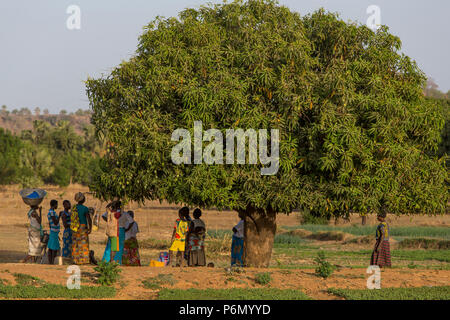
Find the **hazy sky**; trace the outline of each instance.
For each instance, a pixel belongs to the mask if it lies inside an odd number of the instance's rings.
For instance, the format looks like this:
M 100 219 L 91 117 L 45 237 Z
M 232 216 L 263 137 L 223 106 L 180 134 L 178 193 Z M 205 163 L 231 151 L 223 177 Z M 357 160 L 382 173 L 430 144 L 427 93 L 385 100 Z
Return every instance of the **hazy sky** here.
M 96 77 L 107 73 L 122 60 L 127 59 L 134 53 L 142 27 L 158 15 L 167 17 L 176 16 L 178 12 L 187 7 L 196 7 L 208 1 L 202 0 L 49 0 L 0 0 L 0 105 L 5 104 L 9 110 L 22 107 L 48 109 L 52 113 L 56 113 L 63 109 L 74 111 L 79 108 L 86 109 L 88 104 L 83 81 L 89 76 Z M 381 23 L 389 26 L 392 33 L 400 37 L 403 43 L 403 52 L 417 61 L 420 67 L 428 76 L 432 77 L 444 92 L 450 89 L 450 43 L 449 39 L 450 23 L 450 1 L 446 0 L 369 0 L 280 0 L 280 3 L 304 15 L 322 7 L 333 12 L 339 12 L 343 19 L 366 23 L 368 16 L 366 10 L 369 5 L 376 5 L 380 8 Z M 81 30 L 69 30 L 65 24 L 70 15 L 66 11 L 70 5 L 78 5 L 81 10 Z M 209 1 L 214 3 L 223 1 Z

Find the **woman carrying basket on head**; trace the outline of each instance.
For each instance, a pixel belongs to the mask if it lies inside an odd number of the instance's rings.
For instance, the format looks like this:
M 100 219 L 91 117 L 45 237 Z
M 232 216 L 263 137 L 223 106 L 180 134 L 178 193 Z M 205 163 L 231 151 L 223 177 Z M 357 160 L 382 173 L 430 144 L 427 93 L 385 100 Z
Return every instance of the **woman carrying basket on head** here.
M 31 260 L 32 262 L 36 263 L 38 259 L 41 255 L 42 250 L 41 239 L 42 230 L 41 221 L 41 208 L 36 205 L 34 206 L 30 206 L 30 210 L 28 212 L 29 225 L 28 232 L 28 254 L 22 262 L 25 263 Z

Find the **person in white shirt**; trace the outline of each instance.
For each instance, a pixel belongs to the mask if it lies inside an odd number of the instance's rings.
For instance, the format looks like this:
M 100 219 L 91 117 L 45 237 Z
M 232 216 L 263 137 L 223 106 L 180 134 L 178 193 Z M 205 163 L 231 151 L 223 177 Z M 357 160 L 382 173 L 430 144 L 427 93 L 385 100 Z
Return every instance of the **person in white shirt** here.
M 244 223 L 245 225 L 244 216 L 242 213 L 239 213 L 239 218 L 241 219 L 236 226 L 232 228 L 233 234 L 232 240 L 231 255 L 231 266 L 244 266 L 243 259 L 244 237 Z
M 124 214 L 127 218 L 127 224 L 125 228 L 125 236 L 124 249 L 123 253 L 122 260 L 123 265 L 128 266 L 141 266 L 140 259 L 139 251 L 139 247 L 136 235 L 140 231 L 137 223 L 134 219 L 134 211 L 129 211 Z

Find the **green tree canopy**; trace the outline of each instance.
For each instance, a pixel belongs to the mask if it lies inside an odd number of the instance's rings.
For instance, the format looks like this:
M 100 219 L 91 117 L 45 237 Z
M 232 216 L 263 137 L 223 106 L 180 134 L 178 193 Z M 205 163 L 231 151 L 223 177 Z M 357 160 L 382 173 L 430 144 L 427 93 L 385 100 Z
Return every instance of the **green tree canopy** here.
M 377 210 L 382 199 L 391 211 L 397 213 L 436 213 L 444 211 L 448 197 L 444 161 L 434 156 L 444 123 L 440 106 L 424 98 L 422 90 L 426 79 L 413 60 L 400 53 L 401 41 L 383 26 L 375 33 L 363 25 L 343 22 L 337 15 L 320 10 L 304 17 L 272 1 L 250 0 L 183 10 L 178 18 L 158 19 L 148 24 L 140 37 L 136 53 L 130 60 L 123 62 L 107 76 L 87 81 L 87 92 L 93 112 L 92 121 L 99 133 L 110 144 L 103 164 L 103 172 L 91 187 L 102 198 L 118 197 L 134 200 L 157 199 L 208 207 L 231 208 L 246 213 L 255 224 L 257 233 L 266 237 L 256 218 L 273 219 L 271 212 L 289 212 L 296 208 L 308 208 L 322 215 L 343 216 L 351 211 L 368 212 Z M 192 130 L 193 121 L 203 121 L 203 128 L 280 129 L 280 168 L 276 175 L 262 177 L 259 165 L 174 165 L 171 160 L 171 134 L 177 127 Z M 266 221 L 270 232 L 275 233 L 272 222 Z

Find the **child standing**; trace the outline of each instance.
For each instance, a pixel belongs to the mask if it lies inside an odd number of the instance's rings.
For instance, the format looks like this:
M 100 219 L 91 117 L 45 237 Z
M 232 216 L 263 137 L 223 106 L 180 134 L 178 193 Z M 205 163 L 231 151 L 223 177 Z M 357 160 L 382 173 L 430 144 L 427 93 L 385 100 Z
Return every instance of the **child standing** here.
M 377 228 L 376 233 L 376 241 L 374 249 L 372 255 L 370 265 L 377 265 L 381 268 L 382 267 L 391 267 L 390 245 L 389 240 L 389 227 L 385 220 L 386 218 L 386 213 L 383 208 L 377 216 L 377 220 L 381 222 L 380 223 Z
M 188 231 L 188 223 L 187 218 L 189 215 L 189 207 L 184 207 L 179 210 L 179 219 L 176 220 L 171 240 L 172 244 L 169 250 L 169 262 L 173 265 L 174 252 L 176 255 L 177 261 L 176 266 L 182 267 L 184 263 L 184 256 L 186 235 Z
M 54 264 L 54 260 L 60 247 L 59 238 L 60 226 L 59 222 L 61 215 L 57 215 L 55 210 L 56 210 L 58 206 L 58 202 L 55 200 L 50 200 L 50 208 L 48 214 L 48 219 L 50 228 L 50 232 L 48 244 L 48 258 L 49 264 Z

